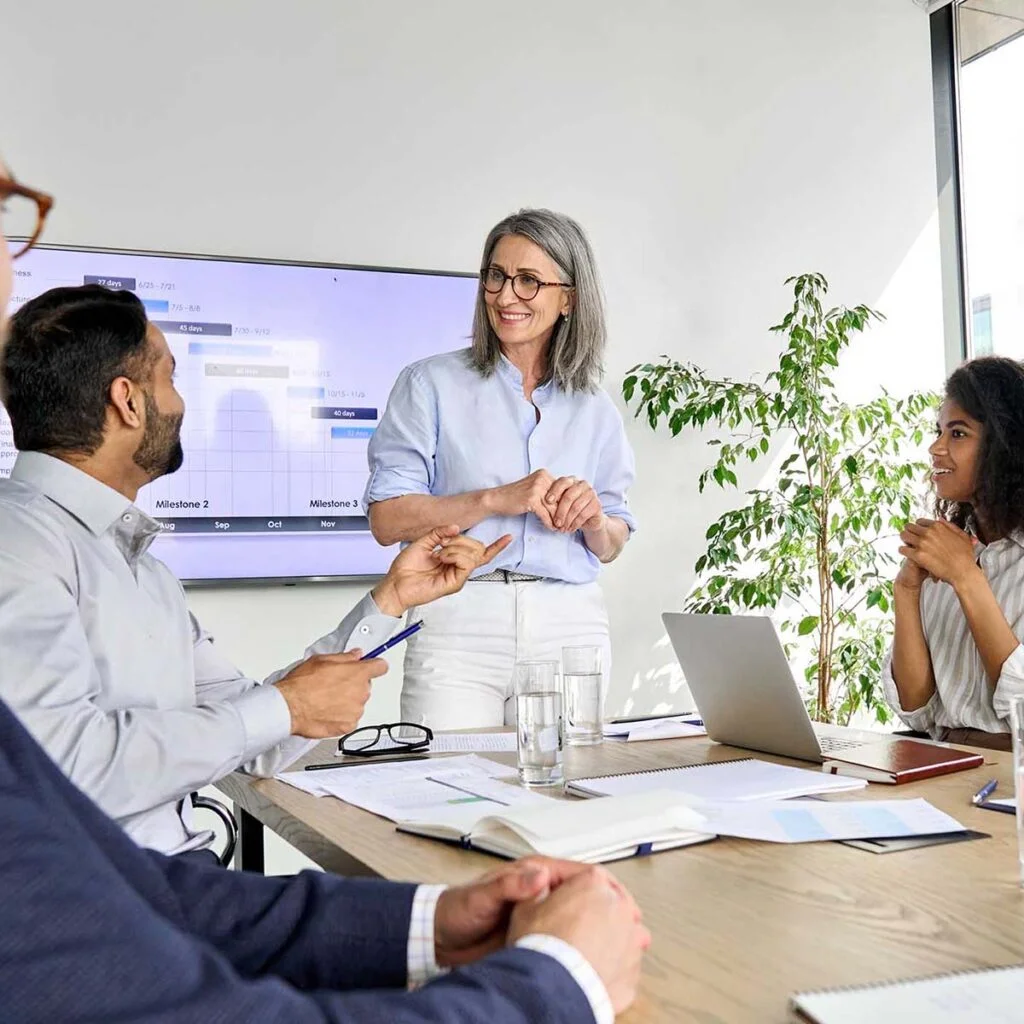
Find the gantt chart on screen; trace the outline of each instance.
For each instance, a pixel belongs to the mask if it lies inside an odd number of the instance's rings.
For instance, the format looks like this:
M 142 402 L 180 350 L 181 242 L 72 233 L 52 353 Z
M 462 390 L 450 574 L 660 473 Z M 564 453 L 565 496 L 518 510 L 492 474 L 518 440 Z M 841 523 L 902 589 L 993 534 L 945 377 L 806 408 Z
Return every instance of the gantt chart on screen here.
M 364 574 L 380 571 L 386 564 L 370 539 L 361 501 L 368 475 L 366 450 L 399 370 L 416 359 L 466 346 L 477 284 L 463 276 L 39 248 L 17 262 L 12 312 L 33 296 L 58 285 L 93 283 L 134 291 L 142 300 L 150 320 L 163 331 L 177 364 L 176 385 L 187 405 L 181 435 L 185 458 L 182 469 L 143 488 L 136 502 L 174 536 L 288 534 L 298 545 L 233 546 L 232 564 L 256 550 L 267 575 Z M 301 557 L 301 535 L 339 534 L 360 532 L 368 543 L 363 553 L 349 544 L 332 557 Z M 185 578 L 206 578 L 207 545 L 193 544 L 175 556 L 160 552 Z M 9 473 L 16 453 L 9 422 L 0 409 L 0 475 Z M 254 575 L 243 564 L 222 565 L 213 578 Z

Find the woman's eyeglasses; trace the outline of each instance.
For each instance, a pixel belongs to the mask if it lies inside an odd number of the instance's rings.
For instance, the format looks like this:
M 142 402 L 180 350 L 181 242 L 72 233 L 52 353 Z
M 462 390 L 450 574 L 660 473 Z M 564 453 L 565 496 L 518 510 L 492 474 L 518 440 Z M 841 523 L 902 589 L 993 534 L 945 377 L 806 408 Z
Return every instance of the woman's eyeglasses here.
M 14 260 L 23 255 L 37 242 L 42 232 L 46 218 L 55 201 L 51 196 L 21 184 L 12 178 L 0 175 L 0 222 L 5 236 L 11 240 L 11 256 Z
M 371 756 L 396 752 L 411 752 L 425 749 L 433 739 L 433 732 L 427 727 L 416 723 L 399 723 L 362 727 L 341 737 L 338 742 L 338 753 L 356 756 Z
M 508 275 L 498 267 L 491 266 L 481 271 L 480 278 L 485 291 L 492 294 L 499 294 L 504 287 L 506 281 L 511 280 L 513 293 L 522 301 L 528 301 L 536 297 L 541 288 L 552 287 L 569 288 L 573 286 L 563 282 L 545 282 L 528 273 L 521 273 L 514 276 Z

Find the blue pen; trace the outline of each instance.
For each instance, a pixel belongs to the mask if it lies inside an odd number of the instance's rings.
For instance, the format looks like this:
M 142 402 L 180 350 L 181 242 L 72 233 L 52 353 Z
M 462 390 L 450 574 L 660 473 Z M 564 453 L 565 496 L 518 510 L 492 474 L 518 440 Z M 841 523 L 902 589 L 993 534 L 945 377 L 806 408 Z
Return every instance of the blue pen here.
M 971 799 L 972 804 L 977 805 L 983 802 L 994 792 L 997 787 L 997 780 L 991 780 L 982 787 Z
M 385 652 L 419 631 L 423 625 L 423 621 L 421 620 L 414 623 L 387 641 L 370 652 L 364 655 L 360 660 L 369 660 L 378 657 Z

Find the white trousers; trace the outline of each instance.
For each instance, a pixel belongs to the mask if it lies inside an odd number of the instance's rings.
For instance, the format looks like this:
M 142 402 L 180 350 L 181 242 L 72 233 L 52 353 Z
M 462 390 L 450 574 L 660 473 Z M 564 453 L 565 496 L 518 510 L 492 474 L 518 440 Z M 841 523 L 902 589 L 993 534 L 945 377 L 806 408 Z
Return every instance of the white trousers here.
M 573 584 L 545 580 L 519 583 L 469 581 L 461 592 L 409 612 L 409 621 L 424 620 L 424 628 L 407 642 L 400 718 L 441 730 L 493 727 L 515 723 L 512 683 L 516 660 L 560 660 L 562 646 L 591 645 L 601 646 L 605 694 L 610 674 L 611 654 L 607 613 L 599 583 Z

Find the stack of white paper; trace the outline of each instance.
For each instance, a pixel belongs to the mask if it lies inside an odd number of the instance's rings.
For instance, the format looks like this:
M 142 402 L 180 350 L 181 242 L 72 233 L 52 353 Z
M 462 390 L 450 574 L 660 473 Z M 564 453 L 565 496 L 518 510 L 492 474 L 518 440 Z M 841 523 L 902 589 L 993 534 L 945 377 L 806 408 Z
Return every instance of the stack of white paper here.
M 684 765 L 638 772 L 571 780 L 565 788 L 576 795 L 603 797 L 637 793 L 657 789 L 671 789 L 692 797 L 712 801 L 746 801 L 779 799 L 863 789 L 867 781 L 745 758 L 736 760 L 694 765 Z
M 430 753 L 471 752 L 516 752 L 516 732 L 496 732 L 494 733 L 437 733 L 423 752 Z M 384 734 L 374 746 L 374 752 L 388 751 L 401 752 L 409 749 L 407 745 L 397 743 Z M 335 756 L 344 756 L 339 750 Z
M 430 753 L 453 752 L 515 752 L 517 748 L 517 738 L 515 732 L 499 732 L 495 733 L 461 734 L 457 733 L 436 734 L 429 747 Z
M 606 723 L 603 728 L 603 734 L 605 738 L 624 740 L 630 742 L 700 736 L 706 735 L 707 732 L 699 715 L 688 714 L 669 717 L 661 717 L 630 722 Z
M 523 788 L 500 781 L 504 777 L 514 777 L 514 770 L 483 758 L 469 755 L 460 757 L 339 767 L 315 772 L 294 771 L 277 774 L 278 779 L 313 795 L 332 796 L 381 816 L 397 821 L 451 807 L 476 803 L 482 805 L 481 815 L 505 807 L 549 799 Z

